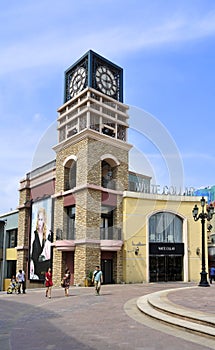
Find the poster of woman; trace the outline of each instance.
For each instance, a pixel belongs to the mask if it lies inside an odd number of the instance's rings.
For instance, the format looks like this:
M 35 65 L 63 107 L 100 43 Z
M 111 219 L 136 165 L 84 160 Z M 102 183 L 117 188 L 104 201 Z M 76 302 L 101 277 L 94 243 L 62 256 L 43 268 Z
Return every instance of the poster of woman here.
M 32 219 L 31 232 L 30 263 L 30 280 L 45 280 L 45 273 L 51 265 L 51 244 L 52 240 L 51 223 L 51 199 L 49 198 L 44 200 L 33 203 L 32 208 Z

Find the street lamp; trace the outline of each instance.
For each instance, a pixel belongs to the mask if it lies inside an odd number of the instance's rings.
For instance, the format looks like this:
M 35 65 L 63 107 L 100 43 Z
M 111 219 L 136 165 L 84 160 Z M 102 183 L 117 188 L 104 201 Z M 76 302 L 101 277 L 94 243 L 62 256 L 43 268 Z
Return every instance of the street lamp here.
M 2 250 L 3 248 L 2 261 L 2 271 L 0 280 L 1 284 L 0 286 L 0 290 L 3 290 L 4 284 L 5 268 L 6 249 L 6 235 L 5 226 L 7 223 L 7 219 L 3 219 L 5 220 L 0 220 L 0 227 L 2 222 L 3 226 L 3 243 Z
M 197 221 L 200 219 L 201 219 L 202 229 L 202 264 L 201 279 L 199 285 L 199 286 L 208 287 L 210 286 L 207 279 L 207 274 L 205 266 L 205 220 L 210 221 L 212 218 L 214 214 L 214 208 L 212 204 L 212 203 L 208 206 L 206 207 L 206 211 L 204 211 L 204 209 L 206 202 L 204 198 L 203 196 L 200 201 L 202 209 L 202 210 L 198 216 L 198 210 L 199 210 L 197 205 L 195 205 L 192 211 L 192 214 L 195 221 Z

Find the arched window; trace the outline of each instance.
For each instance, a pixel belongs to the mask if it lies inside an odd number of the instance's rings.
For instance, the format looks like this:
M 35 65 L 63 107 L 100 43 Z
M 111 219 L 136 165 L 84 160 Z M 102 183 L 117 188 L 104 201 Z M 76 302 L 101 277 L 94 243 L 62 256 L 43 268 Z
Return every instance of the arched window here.
M 104 154 L 101 158 L 101 186 L 107 188 L 115 190 L 117 186 L 118 168 L 120 164 L 120 163 L 116 157 L 111 154 Z
M 64 189 L 65 191 L 73 188 L 76 187 L 76 161 L 72 160 L 69 160 L 64 167 Z
M 149 242 L 179 243 L 182 242 L 182 230 L 183 220 L 178 216 L 172 213 L 164 212 L 160 212 L 151 216 L 149 220 Z
M 115 168 L 109 164 L 106 160 L 103 160 L 102 163 L 102 175 L 101 173 L 102 184 L 101 182 L 102 187 L 108 188 L 111 189 L 115 189 L 115 172 L 116 168 Z

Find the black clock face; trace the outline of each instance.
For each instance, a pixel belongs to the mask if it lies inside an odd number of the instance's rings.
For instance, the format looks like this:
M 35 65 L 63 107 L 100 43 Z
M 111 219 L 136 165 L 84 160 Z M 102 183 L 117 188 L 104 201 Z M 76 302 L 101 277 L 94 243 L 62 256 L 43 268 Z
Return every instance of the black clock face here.
M 77 69 L 73 74 L 70 81 L 69 88 L 70 96 L 73 97 L 83 89 L 86 79 L 86 69 L 82 67 L 81 67 Z
M 112 96 L 116 93 L 117 89 L 117 82 L 111 70 L 105 66 L 99 66 L 96 71 L 96 81 L 97 85 L 101 92 L 102 92 L 107 95 Z

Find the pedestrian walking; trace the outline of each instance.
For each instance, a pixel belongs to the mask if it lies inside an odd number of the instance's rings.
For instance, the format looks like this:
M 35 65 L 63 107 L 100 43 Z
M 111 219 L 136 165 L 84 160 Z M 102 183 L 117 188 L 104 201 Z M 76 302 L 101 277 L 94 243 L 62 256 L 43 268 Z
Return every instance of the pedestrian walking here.
M 102 271 L 101 271 L 99 266 L 97 264 L 95 271 L 93 272 L 92 281 L 93 282 L 95 287 L 95 291 L 96 295 L 99 295 L 100 294 L 101 286 L 102 282 L 103 284 L 103 275 Z
M 51 289 L 53 285 L 52 278 L 51 268 L 48 268 L 48 270 L 45 274 L 45 280 L 46 292 L 45 296 L 49 298 L 50 300 L 51 296 Z
M 22 288 L 22 293 L 25 294 L 26 285 L 25 278 L 25 273 L 24 271 L 20 269 L 16 275 L 16 279 L 18 284 L 18 294 L 21 294 L 21 290 Z
M 215 282 L 215 268 L 213 265 L 210 269 L 210 284 L 212 284 L 212 280 L 214 280 Z
M 65 291 L 65 296 L 67 296 L 68 298 L 69 294 L 70 280 L 71 275 L 70 272 L 71 271 L 67 268 L 66 268 L 62 281 L 62 283 L 61 284 Z

